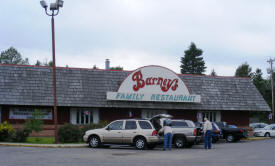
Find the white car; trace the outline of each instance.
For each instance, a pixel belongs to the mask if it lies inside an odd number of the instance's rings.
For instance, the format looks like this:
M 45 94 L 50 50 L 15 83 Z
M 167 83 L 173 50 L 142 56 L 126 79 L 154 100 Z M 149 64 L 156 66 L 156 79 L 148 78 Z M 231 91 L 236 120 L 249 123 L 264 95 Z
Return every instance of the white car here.
M 263 123 L 250 123 L 249 126 L 250 127 L 254 130 L 257 130 L 262 129 L 268 125 L 269 124 Z
M 262 129 L 254 130 L 254 131 L 253 135 L 255 136 L 259 136 L 270 137 L 275 136 L 275 124 L 271 124 L 273 125 L 269 125 L 265 127 Z

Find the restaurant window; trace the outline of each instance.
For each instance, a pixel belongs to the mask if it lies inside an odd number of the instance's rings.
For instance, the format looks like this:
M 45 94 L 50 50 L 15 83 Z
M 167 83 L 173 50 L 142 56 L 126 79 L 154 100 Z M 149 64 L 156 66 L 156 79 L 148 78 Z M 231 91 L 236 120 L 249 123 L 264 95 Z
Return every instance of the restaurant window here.
M 73 124 L 77 124 L 84 125 L 93 123 L 93 111 L 88 109 L 80 108 L 76 108 L 78 109 L 72 109 L 70 115 L 71 113 L 71 123 Z
M 35 111 L 36 110 L 40 111 L 42 113 L 41 118 L 41 119 L 48 120 L 52 120 L 52 109 L 50 108 L 44 108 L 40 109 L 32 108 L 26 108 L 14 107 L 9 110 L 9 119 L 32 119 L 33 117 L 33 115 Z

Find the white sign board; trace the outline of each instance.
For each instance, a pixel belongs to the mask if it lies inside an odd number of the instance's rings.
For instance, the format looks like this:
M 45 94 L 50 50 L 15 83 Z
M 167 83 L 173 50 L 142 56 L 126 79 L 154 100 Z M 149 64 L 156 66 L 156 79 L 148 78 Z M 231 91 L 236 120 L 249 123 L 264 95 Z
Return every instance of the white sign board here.
M 166 102 L 191 102 L 200 103 L 201 99 L 200 95 L 190 94 L 188 89 L 184 83 L 179 76 L 172 71 L 166 68 L 159 66 L 147 66 L 138 69 L 131 73 L 121 84 L 117 92 L 107 92 L 107 100 L 135 101 L 143 101 Z

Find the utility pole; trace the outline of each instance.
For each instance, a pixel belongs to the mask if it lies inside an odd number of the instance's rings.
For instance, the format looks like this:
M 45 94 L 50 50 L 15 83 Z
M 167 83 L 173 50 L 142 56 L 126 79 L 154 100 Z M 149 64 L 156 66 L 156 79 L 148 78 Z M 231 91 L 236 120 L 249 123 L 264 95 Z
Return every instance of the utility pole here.
M 271 79 L 271 84 L 272 98 L 272 119 L 274 122 L 274 92 L 273 88 L 274 86 L 273 81 L 274 83 L 273 78 L 273 61 L 275 61 L 275 59 L 271 59 L 271 58 L 266 62 L 270 63 L 270 67 L 271 71 L 270 69 Z
M 46 2 L 43 0 L 41 0 L 40 3 L 41 5 L 45 10 L 46 15 L 50 16 L 51 18 L 52 39 L 52 51 L 53 61 L 52 59 L 53 64 L 52 69 L 53 67 L 53 95 L 54 115 L 54 119 L 55 137 L 55 143 L 58 143 L 58 129 L 57 112 L 57 103 L 56 86 L 56 71 L 55 54 L 55 39 L 54 22 L 54 16 L 57 16 L 59 12 L 59 8 L 63 7 L 63 0 L 56 0 L 56 2 L 55 3 L 51 3 L 50 6 L 51 13 L 48 13 L 48 9 L 47 11 L 48 6 Z

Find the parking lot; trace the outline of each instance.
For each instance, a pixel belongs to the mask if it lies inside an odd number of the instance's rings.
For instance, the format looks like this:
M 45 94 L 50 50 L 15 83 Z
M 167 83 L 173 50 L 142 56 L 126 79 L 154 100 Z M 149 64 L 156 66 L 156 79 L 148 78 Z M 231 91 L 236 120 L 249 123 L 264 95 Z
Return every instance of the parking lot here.
M 108 148 L 90 149 L 92 148 L 44 148 L 22 147 L 16 147 L 0 146 L 1 166 L 16 166 L 20 165 L 27 166 L 47 166 L 51 165 L 70 166 L 76 165 L 81 166 L 93 165 L 108 166 L 140 166 L 138 165 L 147 166 L 155 165 L 162 166 L 170 165 L 177 166 L 175 165 L 202 166 L 211 166 L 215 165 L 220 166 L 245 166 L 243 165 L 256 166 L 262 165 L 267 166 L 274 166 L 275 160 L 274 156 L 275 152 L 275 139 L 267 139 L 269 140 L 253 141 L 242 141 L 235 143 L 229 143 L 221 142 L 214 144 L 214 148 L 211 150 L 207 150 L 203 149 L 203 145 L 196 145 L 189 149 L 172 149 L 172 151 L 162 151 L 161 146 L 153 150 L 136 150 L 130 147 L 124 146 L 112 146 Z

